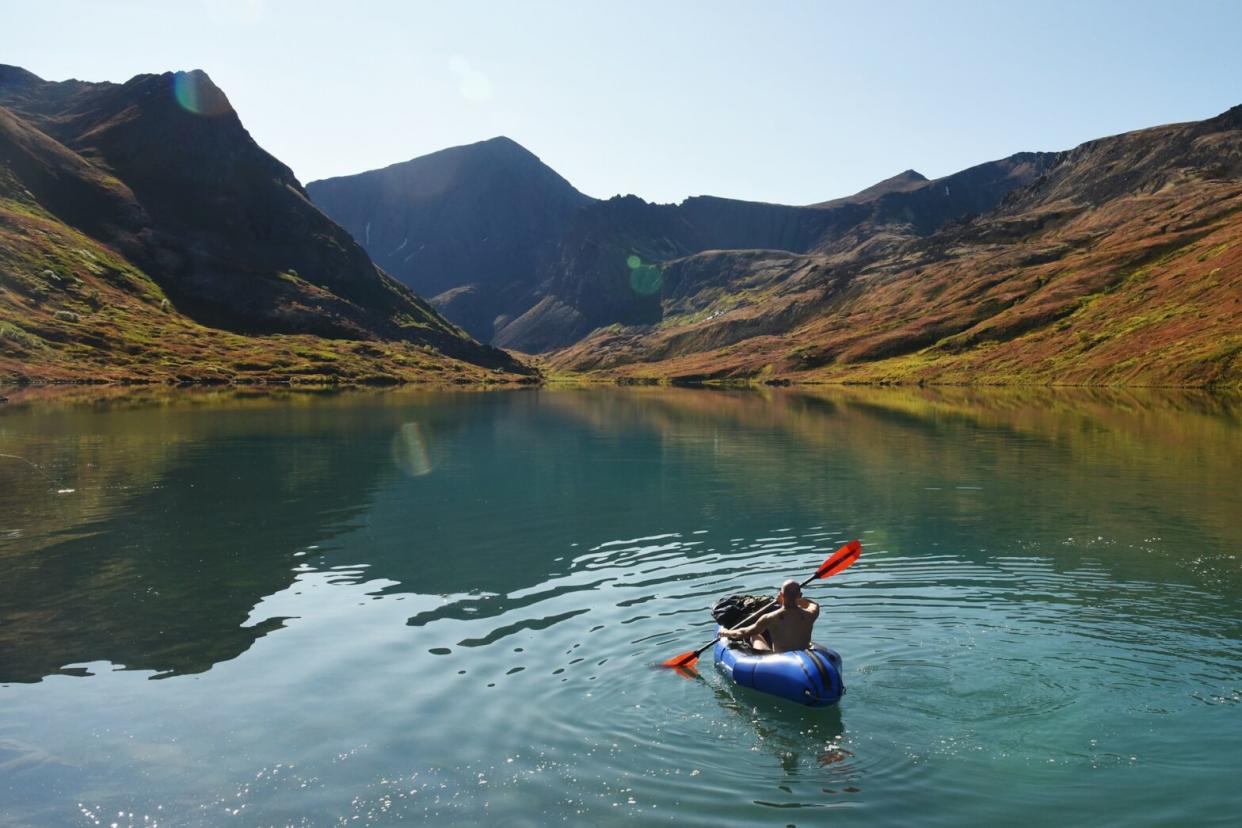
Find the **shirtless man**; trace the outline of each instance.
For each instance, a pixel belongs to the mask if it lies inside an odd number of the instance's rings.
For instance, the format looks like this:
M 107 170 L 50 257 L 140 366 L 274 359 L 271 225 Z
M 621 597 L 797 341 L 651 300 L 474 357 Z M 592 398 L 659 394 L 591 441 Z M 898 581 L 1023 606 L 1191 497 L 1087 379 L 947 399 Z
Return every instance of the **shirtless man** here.
M 820 609 L 819 605 L 802 597 L 799 583 L 793 579 L 783 582 L 777 601 L 782 607 L 762 616 L 749 626 L 733 629 L 722 629 L 719 634 L 725 638 L 747 640 L 756 651 L 774 651 L 779 652 L 809 648 L 811 642 L 812 628 L 819 615 Z M 771 638 L 771 647 L 764 636 L 765 631 Z

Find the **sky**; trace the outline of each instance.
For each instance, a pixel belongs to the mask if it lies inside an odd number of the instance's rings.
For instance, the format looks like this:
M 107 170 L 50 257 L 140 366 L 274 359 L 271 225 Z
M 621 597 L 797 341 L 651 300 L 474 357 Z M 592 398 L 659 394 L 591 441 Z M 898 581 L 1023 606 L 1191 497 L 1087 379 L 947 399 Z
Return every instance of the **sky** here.
M 632 193 L 650 201 L 671 202 L 702 194 L 804 205 L 846 195 L 911 167 L 932 178 L 1020 151 L 1068 149 L 1086 140 L 1157 124 L 1211 117 L 1242 101 L 1242 1 L 1162 2 L 808 2 L 646 2 L 319 2 L 288 0 L 181 0 L 177 2 L 84 2 L 0 0 L 0 63 L 17 64 L 48 80 L 124 81 L 136 74 L 200 67 L 224 90 L 254 139 L 306 181 L 386 166 L 443 148 L 505 135 L 521 143 L 585 193 L 598 197 Z

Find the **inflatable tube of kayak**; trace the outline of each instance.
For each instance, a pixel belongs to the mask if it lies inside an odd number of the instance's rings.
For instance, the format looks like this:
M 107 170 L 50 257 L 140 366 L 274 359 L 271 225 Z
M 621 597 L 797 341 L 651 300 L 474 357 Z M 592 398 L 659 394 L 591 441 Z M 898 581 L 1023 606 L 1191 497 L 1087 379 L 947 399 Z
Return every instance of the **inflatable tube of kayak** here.
M 837 703 L 845 691 L 841 674 L 841 657 L 837 652 L 813 643 L 809 649 L 774 653 L 758 653 L 736 642 L 719 639 L 714 646 L 714 656 L 717 666 L 737 684 L 811 707 L 826 707 Z

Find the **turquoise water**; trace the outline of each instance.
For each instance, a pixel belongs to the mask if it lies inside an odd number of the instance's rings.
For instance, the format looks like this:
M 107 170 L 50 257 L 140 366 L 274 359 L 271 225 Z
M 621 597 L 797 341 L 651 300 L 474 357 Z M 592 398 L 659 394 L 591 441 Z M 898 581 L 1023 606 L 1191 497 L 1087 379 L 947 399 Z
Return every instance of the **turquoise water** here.
M 1236 403 L 1195 395 L 843 390 L 818 393 L 613 389 L 479 393 L 394 392 L 247 398 L 204 392 L 82 404 L 14 395 L 1 409 L 0 533 L 0 823 L 46 825 L 569 824 L 677 821 L 688 824 L 1232 824 L 1242 800 L 1234 782 L 1242 749 L 1242 429 Z M 855 536 L 864 544 L 859 563 L 808 591 L 825 605 L 816 638 L 843 653 L 848 692 L 838 709 L 811 712 L 731 686 L 706 658 L 692 681 L 651 666 L 710 640 L 710 603 L 724 592 L 770 590 L 785 577 L 806 577 L 835 547 Z

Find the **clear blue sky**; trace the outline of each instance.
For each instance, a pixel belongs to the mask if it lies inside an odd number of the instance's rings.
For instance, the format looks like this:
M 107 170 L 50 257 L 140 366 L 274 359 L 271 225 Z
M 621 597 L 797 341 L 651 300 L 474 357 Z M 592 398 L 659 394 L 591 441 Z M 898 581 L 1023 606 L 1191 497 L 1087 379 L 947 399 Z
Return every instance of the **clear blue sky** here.
M 134 74 L 201 67 L 224 89 L 257 142 L 291 166 L 302 181 L 376 168 L 450 146 L 504 134 L 520 142 L 589 195 L 632 193 L 660 202 L 702 194 L 804 204 L 850 193 L 909 167 L 933 177 L 1022 150 L 1061 150 L 1096 137 L 1161 123 L 1206 118 L 1242 102 L 1242 2 L 833 2 L 455 2 L 326 3 L 277 0 L 187 0 L 146 3 L 0 0 L 0 62 L 19 64 L 47 79 L 125 80 Z

